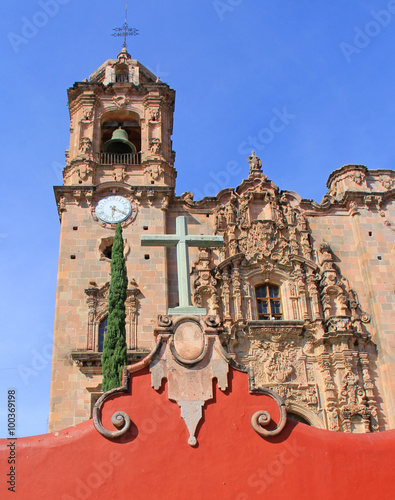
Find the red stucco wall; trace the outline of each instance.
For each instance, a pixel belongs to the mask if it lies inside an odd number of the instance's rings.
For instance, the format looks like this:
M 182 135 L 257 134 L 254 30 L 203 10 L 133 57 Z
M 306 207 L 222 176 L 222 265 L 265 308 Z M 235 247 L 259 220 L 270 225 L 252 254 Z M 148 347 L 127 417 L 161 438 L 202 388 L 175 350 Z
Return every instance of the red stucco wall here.
M 169 401 L 166 396 L 166 388 L 159 394 L 151 388 L 149 370 L 145 370 L 131 379 L 131 395 L 116 397 L 104 405 L 104 424 L 110 429 L 109 418 L 115 410 L 127 411 L 133 422 L 132 429 L 126 436 L 114 442 L 106 439 L 97 432 L 90 421 L 57 433 L 17 440 L 16 494 L 7 491 L 6 475 L 9 470 L 7 440 L 0 440 L 0 498 L 54 500 L 167 499 L 171 500 L 226 499 L 243 500 L 270 498 L 276 500 L 320 499 L 324 500 L 355 499 L 368 499 L 393 500 L 395 496 L 395 431 L 366 435 L 348 435 L 320 430 L 303 425 L 289 422 L 282 434 L 267 441 L 255 433 L 250 424 L 251 416 L 258 410 L 267 409 L 275 419 L 278 413 L 273 401 L 266 396 L 249 394 L 247 375 L 234 371 L 230 372 L 231 386 L 226 393 L 216 390 L 214 400 L 205 406 L 203 420 L 197 429 L 198 447 L 192 448 L 187 444 L 188 434 L 177 404 Z

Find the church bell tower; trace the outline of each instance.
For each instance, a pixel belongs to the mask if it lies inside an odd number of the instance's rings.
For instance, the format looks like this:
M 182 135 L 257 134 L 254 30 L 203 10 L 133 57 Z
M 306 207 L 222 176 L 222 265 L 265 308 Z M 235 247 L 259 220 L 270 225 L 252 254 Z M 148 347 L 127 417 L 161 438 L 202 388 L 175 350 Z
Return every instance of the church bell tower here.
M 132 59 L 124 47 L 117 59 L 107 61 L 86 81 L 76 83 L 68 92 L 71 126 L 70 150 L 66 152 L 67 162 L 65 173 L 65 185 L 96 185 L 114 181 L 137 185 L 155 185 L 175 187 L 174 155 L 171 138 L 173 123 L 174 102 L 175 92 L 157 78 L 137 61 Z
M 140 247 L 141 233 L 166 233 L 166 213 L 170 199 L 174 193 L 176 174 L 174 167 L 175 154 L 172 148 L 172 136 L 175 92 L 130 55 L 125 46 L 116 58 L 108 60 L 95 71 L 88 80 L 76 83 L 67 91 L 70 116 L 70 145 L 67 151 L 63 185 L 54 188 L 61 225 L 60 246 L 55 318 L 49 428 L 54 431 L 90 418 L 92 406 L 101 392 L 101 355 L 107 320 L 107 299 L 110 277 L 111 250 L 116 224 L 122 222 L 129 285 L 126 306 L 126 319 L 128 356 L 130 361 L 141 359 L 153 346 L 152 326 L 142 320 L 139 314 L 141 299 L 153 313 L 152 317 L 167 309 L 167 284 L 156 282 L 155 271 L 144 272 L 148 267 L 163 274 L 166 266 L 166 249 L 157 248 L 152 253 Z

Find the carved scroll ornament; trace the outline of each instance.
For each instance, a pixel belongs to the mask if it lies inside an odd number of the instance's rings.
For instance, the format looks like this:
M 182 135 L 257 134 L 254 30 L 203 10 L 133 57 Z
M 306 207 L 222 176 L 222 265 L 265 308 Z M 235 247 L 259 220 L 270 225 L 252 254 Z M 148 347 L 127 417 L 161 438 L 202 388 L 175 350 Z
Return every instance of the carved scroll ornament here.
M 278 405 L 280 410 L 280 420 L 275 429 L 269 430 L 265 428 L 271 423 L 271 416 L 269 412 L 265 411 L 258 411 L 252 416 L 251 421 L 252 428 L 256 432 L 261 436 L 265 438 L 272 437 L 278 435 L 284 428 L 286 424 L 287 418 L 287 413 L 285 403 L 279 395 L 267 388 L 261 388 L 259 392 L 267 395 L 274 399 Z
M 111 396 L 130 392 L 130 377 L 131 373 L 136 372 L 148 366 L 161 347 L 162 343 L 162 337 L 159 335 L 157 343 L 153 350 L 144 359 L 137 363 L 125 367 L 124 369 L 123 376 L 124 382 L 122 386 L 106 392 L 98 399 L 93 408 L 93 422 L 97 431 L 105 437 L 109 439 L 115 439 L 120 437 L 127 433 L 131 425 L 131 420 L 129 416 L 126 412 L 120 411 L 115 412 L 112 417 L 111 422 L 118 430 L 112 431 L 105 429 L 101 422 L 102 408 L 106 400 L 111 397 Z

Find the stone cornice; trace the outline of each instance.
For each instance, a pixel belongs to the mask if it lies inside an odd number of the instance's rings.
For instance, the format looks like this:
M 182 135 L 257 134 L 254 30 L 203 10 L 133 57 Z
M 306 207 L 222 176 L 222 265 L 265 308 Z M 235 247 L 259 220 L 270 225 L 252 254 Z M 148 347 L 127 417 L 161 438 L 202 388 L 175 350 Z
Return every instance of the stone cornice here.
M 77 350 L 71 352 L 70 356 L 74 363 L 79 368 L 81 372 L 87 375 L 102 375 L 102 364 L 101 359 L 102 353 L 84 350 Z M 145 358 L 149 351 L 143 350 L 128 350 L 127 355 L 129 366 Z
M 170 196 L 174 194 L 174 188 L 166 186 L 150 185 L 131 185 L 120 182 L 112 181 L 113 182 L 108 182 L 97 185 L 81 185 L 59 186 L 54 186 L 54 191 L 56 197 L 66 194 L 73 194 L 76 190 L 86 192 L 90 192 L 99 193 L 103 191 L 114 189 L 119 189 L 124 190 L 133 194 L 137 192 L 144 193 L 153 192 Z
M 105 93 L 114 93 L 114 85 L 118 85 L 113 83 L 105 85 L 101 82 L 91 82 L 85 81 L 83 82 L 75 82 L 73 86 L 69 88 L 67 92 L 69 105 L 82 94 L 88 91 L 93 92 L 97 95 Z M 162 82 L 143 82 L 137 85 L 130 83 L 124 86 L 128 88 L 128 93 L 134 93 L 132 94 L 140 93 L 144 95 L 156 91 L 159 95 L 163 95 L 170 99 L 171 102 L 174 106 L 175 90 L 171 89 L 170 86 Z

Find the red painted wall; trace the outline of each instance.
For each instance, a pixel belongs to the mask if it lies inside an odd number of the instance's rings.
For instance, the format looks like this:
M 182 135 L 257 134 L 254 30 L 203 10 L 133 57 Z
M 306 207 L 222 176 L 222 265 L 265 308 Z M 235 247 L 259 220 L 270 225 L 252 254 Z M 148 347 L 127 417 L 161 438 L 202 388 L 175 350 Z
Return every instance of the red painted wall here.
M 104 404 L 104 425 L 110 430 L 109 418 L 117 410 L 127 411 L 133 422 L 132 429 L 127 435 L 116 441 L 107 440 L 96 431 L 91 420 L 83 424 L 56 433 L 17 440 L 16 494 L 7 491 L 6 475 L 9 470 L 7 440 L 0 440 L 0 498 L 53 500 L 118 499 L 204 500 L 217 499 L 247 500 L 269 498 L 274 500 L 305 499 L 333 500 L 346 499 L 393 500 L 395 496 L 395 475 L 394 470 L 395 431 L 366 435 L 348 435 L 320 430 L 290 421 L 283 432 L 275 438 L 265 440 L 255 433 L 250 424 L 251 416 L 258 410 L 268 410 L 275 420 L 279 414 L 274 402 L 266 396 L 249 394 L 246 374 L 230 371 L 231 384 L 227 393 L 215 390 L 215 399 L 205 406 L 203 420 L 197 430 L 198 447 L 192 448 L 187 444 L 188 434 L 177 404 L 169 401 L 166 396 L 166 387 L 160 394 L 152 389 L 148 369 L 131 377 L 131 395 L 118 396 Z

